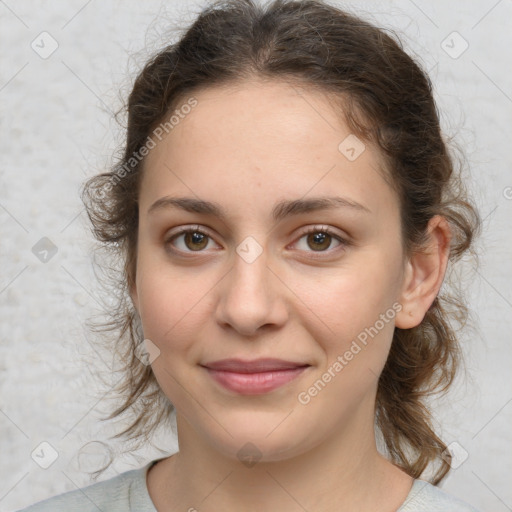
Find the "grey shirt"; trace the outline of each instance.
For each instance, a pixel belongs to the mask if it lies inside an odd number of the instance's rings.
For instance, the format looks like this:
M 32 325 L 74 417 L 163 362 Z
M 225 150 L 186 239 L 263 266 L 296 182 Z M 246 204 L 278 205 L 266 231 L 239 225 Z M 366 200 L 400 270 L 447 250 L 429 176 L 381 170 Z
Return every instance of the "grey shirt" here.
M 18 512 L 132 512 L 157 512 L 148 492 L 146 481 L 147 472 L 151 466 L 161 459 L 152 461 L 142 468 L 128 471 L 106 480 L 92 484 L 86 487 L 61 494 L 39 502 Z M 406 499 L 397 512 L 478 512 L 475 508 L 454 497 L 425 481 L 416 479 Z

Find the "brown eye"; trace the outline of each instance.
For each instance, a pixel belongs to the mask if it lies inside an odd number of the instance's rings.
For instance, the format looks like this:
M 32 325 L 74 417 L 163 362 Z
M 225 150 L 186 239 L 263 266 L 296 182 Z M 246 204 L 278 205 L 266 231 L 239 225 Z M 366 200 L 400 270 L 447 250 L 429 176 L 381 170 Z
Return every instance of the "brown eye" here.
M 301 251 L 312 253 L 325 253 L 329 254 L 334 252 L 338 249 L 342 249 L 350 245 L 348 241 L 333 232 L 330 228 L 321 226 L 314 226 L 303 233 L 296 244 Z M 334 248 L 332 248 L 333 242 L 337 244 Z M 302 240 L 306 240 L 303 243 Z
M 198 229 L 190 228 L 183 228 L 178 233 L 171 236 L 165 241 L 165 247 L 170 246 L 173 252 L 175 248 L 179 252 L 199 252 L 208 247 L 208 244 L 211 239 L 209 235 Z
M 184 234 L 184 242 L 187 247 L 194 251 L 203 249 L 207 246 L 208 242 L 208 236 L 202 233 L 195 231 L 190 231 L 185 233 Z
M 325 249 L 328 249 L 331 244 L 332 239 L 331 235 L 324 232 L 315 232 L 317 233 L 307 234 L 307 240 L 308 246 L 312 248 L 316 251 L 321 251 Z

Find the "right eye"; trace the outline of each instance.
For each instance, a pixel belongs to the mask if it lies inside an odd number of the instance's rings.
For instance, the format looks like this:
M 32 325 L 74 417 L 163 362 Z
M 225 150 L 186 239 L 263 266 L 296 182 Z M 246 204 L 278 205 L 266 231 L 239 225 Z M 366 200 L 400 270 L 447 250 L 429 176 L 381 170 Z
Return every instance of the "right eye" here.
M 168 237 L 166 239 L 164 243 L 166 247 L 170 247 L 171 252 L 193 253 L 194 252 L 204 252 L 203 249 L 207 248 L 209 243 L 212 239 L 209 234 L 200 229 L 199 226 L 190 226 L 186 227 L 182 227 Z M 175 244 L 176 240 L 180 240 L 180 244 Z M 176 251 L 176 245 L 180 245 L 179 246 Z

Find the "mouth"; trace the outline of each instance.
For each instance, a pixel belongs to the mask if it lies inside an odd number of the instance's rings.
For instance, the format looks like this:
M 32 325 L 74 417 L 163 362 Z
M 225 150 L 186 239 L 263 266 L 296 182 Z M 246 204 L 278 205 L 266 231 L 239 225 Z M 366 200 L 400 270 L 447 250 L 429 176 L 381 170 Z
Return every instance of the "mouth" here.
M 267 393 L 284 385 L 292 381 L 305 371 L 310 365 L 305 363 L 266 358 L 257 360 L 247 361 L 239 359 L 227 359 L 208 363 L 201 365 L 216 382 L 225 388 L 235 393 L 247 395 L 255 395 Z

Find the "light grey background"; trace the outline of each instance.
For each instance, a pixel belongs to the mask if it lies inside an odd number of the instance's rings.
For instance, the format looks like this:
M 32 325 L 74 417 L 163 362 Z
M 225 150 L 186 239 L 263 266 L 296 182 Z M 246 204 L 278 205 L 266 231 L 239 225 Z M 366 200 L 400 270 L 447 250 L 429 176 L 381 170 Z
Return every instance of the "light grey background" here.
M 77 191 L 84 179 L 108 166 L 122 136 L 110 113 L 120 107 L 119 92 L 128 92 L 132 78 L 146 58 L 169 37 L 169 19 L 185 26 L 205 2 L 115 1 L 24 1 L 0 0 L 0 127 L 1 182 L 0 197 L 0 309 L 0 511 L 14 510 L 50 496 L 92 483 L 85 471 L 96 468 L 103 459 L 107 437 L 114 427 L 98 422 L 98 416 L 108 410 L 108 387 L 100 387 L 94 370 L 108 371 L 108 356 L 94 352 L 83 322 L 98 309 L 99 287 L 91 267 L 93 243 Z M 512 1 L 404 1 L 338 2 L 343 6 L 403 35 L 405 47 L 416 55 L 432 77 L 445 131 L 466 151 L 473 177 L 470 183 L 485 220 L 481 243 L 481 267 L 468 285 L 475 327 L 463 336 L 469 378 L 457 382 L 448 398 L 433 404 L 443 440 L 458 443 L 460 464 L 441 486 L 484 511 L 512 511 L 511 384 L 512 351 L 510 343 L 512 297 L 510 225 L 512 210 L 511 136 L 512 90 L 510 57 Z M 152 458 L 177 451 L 173 433 L 159 432 L 154 445 L 117 460 L 101 480 L 144 464 Z M 40 467 L 31 456 L 32 450 L 52 450 L 41 442 L 48 442 L 59 456 L 47 470 Z M 31 250 L 43 237 L 49 238 L 58 250 L 45 264 Z M 59 47 L 46 56 L 54 39 Z M 460 55 L 466 40 L 469 47 Z

